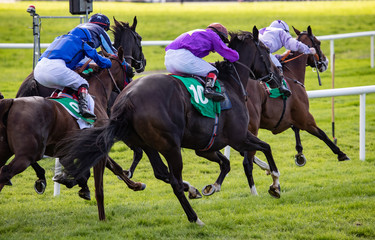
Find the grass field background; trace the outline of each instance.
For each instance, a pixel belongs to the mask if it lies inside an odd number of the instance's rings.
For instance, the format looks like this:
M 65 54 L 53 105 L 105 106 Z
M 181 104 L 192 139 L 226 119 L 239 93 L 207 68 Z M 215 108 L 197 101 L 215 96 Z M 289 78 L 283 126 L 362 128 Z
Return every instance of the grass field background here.
M 259 196 L 251 196 L 243 170 L 241 155 L 231 151 L 231 170 L 222 187 L 222 192 L 190 202 L 205 226 L 201 227 L 189 223 L 170 186 L 154 178 L 149 161 L 144 158 L 135 172 L 134 180 L 146 183 L 148 188 L 141 192 L 132 192 L 109 171 L 105 171 L 105 202 L 107 218 L 105 222 L 98 222 L 93 180 L 89 180 L 93 201 L 84 201 L 77 196 L 78 188 L 68 189 L 62 188 L 60 197 L 53 197 L 53 174 L 54 160 L 46 159 L 39 162 L 47 171 L 48 186 L 44 195 L 37 195 L 33 189 L 35 174 L 31 168 L 13 178 L 13 186 L 4 188 L 0 194 L 0 239 L 207 239 L 375 239 L 375 181 L 373 175 L 375 171 L 375 94 L 367 94 L 366 99 L 366 161 L 359 161 L 359 96 L 335 97 L 335 121 L 338 146 L 353 160 L 339 163 L 336 157 L 323 142 L 305 132 L 300 133 L 308 163 L 303 167 L 297 167 L 294 163 L 294 133 L 290 130 L 275 136 L 261 129 L 259 137 L 270 144 L 279 170 L 282 193 L 281 199 L 274 199 L 266 193 L 272 180 L 255 166 L 254 175 Z M 222 22 L 230 31 L 251 30 L 254 25 L 260 28 L 268 26 L 274 19 L 281 19 L 303 31 L 310 25 L 317 36 L 375 30 L 375 1 L 332 1 L 303 2 L 206 3 L 176 3 L 158 4 L 103 2 L 94 2 L 94 12 L 101 12 L 118 20 L 132 22 L 134 15 L 138 18 L 137 30 L 144 40 L 172 40 L 183 32 L 198 28 L 203 28 L 212 22 Z M 374 85 L 375 69 L 370 68 L 370 37 L 335 40 L 336 63 L 335 88 Z M 0 3 L 0 43 L 33 43 L 32 19 L 25 10 L 33 3 L 41 16 L 70 16 L 68 2 L 39 2 Z M 0 49 L 0 91 L 7 97 L 14 97 L 22 81 L 32 71 L 32 50 L 18 49 Z M 184 168 L 183 178 L 199 189 L 215 180 L 219 172 L 218 165 L 197 157 L 192 150 L 183 149 Z M 41 43 L 49 43 L 58 35 L 66 33 L 78 23 L 78 19 L 70 20 L 42 19 Z M 331 136 L 331 98 L 310 100 L 310 109 L 321 129 Z M 146 71 L 163 70 L 164 46 L 143 47 L 147 62 Z M 331 70 L 321 73 L 323 86 L 318 86 L 317 75 L 308 68 L 306 78 L 306 90 L 331 89 Z M 125 169 L 131 164 L 132 153 L 123 143 L 116 143 L 110 154 Z M 322 51 L 329 56 L 329 41 L 322 41 Z M 206 58 L 211 61 L 220 60 L 218 55 L 213 55 Z M 264 155 L 258 152 L 257 157 L 264 159 Z

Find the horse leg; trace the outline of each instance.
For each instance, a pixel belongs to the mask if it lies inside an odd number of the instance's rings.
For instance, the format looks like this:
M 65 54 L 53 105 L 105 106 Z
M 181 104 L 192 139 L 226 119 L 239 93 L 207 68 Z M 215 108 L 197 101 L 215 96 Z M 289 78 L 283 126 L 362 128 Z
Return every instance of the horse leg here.
M 218 192 L 221 190 L 221 186 L 224 180 L 224 179 L 229 172 L 230 170 L 230 161 L 219 151 L 211 152 L 207 152 L 196 150 L 196 154 L 209 160 L 218 163 L 220 166 L 220 173 L 215 183 L 205 186 L 202 190 L 202 194 L 206 196 L 212 195 L 214 192 Z
M 240 152 L 251 151 L 262 151 L 265 155 L 267 159 L 270 169 L 271 175 L 273 179 L 273 185 L 272 183 L 270 187 L 269 190 L 270 195 L 276 198 L 280 198 L 280 187 L 279 178 L 280 174 L 276 166 L 275 162 L 273 158 L 271 149 L 269 144 L 266 143 L 262 141 L 258 138 L 249 132 L 247 132 L 246 142 L 245 140 L 243 143 L 236 146 L 235 145 L 231 146 L 238 151 Z
M 168 163 L 170 171 L 170 175 L 169 179 L 174 193 L 180 203 L 186 214 L 189 221 L 197 223 L 199 225 L 204 225 L 204 223 L 200 220 L 190 204 L 184 193 L 184 186 L 182 178 L 182 170 L 183 166 L 182 161 L 181 151 L 179 147 L 176 147 L 166 152 L 162 153 Z
M 244 155 L 243 165 L 245 174 L 247 178 L 250 189 L 252 195 L 258 195 L 255 185 L 252 172 L 253 172 L 253 162 L 254 152 L 248 153 L 249 152 L 245 152 Z
M 338 155 L 338 160 L 341 161 L 350 160 L 350 159 L 346 154 L 341 151 L 339 147 L 332 142 L 325 133 L 325 132 L 320 129 L 319 127 L 310 125 L 312 126 L 311 127 L 306 129 L 306 131 L 324 141 L 332 151 L 334 153 Z
M 94 173 L 95 191 L 95 195 L 97 203 L 98 210 L 99 220 L 105 220 L 104 198 L 103 187 L 103 179 L 104 171 L 106 163 L 106 158 L 104 158 L 98 162 L 94 167 Z
M 87 171 L 84 175 L 84 176 L 76 180 L 78 184 L 81 188 L 78 193 L 79 197 L 80 197 L 86 200 L 91 200 L 90 192 L 89 188 L 87 184 L 87 182 L 90 176 L 90 171 Z
M 106 163 L 106 167 L 109 169 L 122 180 L 126 183 L 129 188 L 135 191 L 142 190 L 143 190 L 147 187 L 146 186 L 144 183 L 136 182 L 133 181 L 128 178 L 128 175 L 125 174 L 125 172 L 120 165 L 117 164 L 112 158 L 108 157 Z
M 43 194 L 45 191 L 47 183 L 46 181 L 45 174 L 45 170 L 36 162 L 34 163 L 32 163 L 31 166 L 34 170 L 35 171 L 38 178 L 38 180 L 36 180 L 34 186 L 34 190 L 39 194 Z
M 163 181 L 167 183 L 170 183 L 170 178 L 169 180 L 170 174 L 170 173 L 167 166 L 165 165 L 157 151 L 151 148 L 146 147 L 142 147 L 143 151 L 145 152 L 148 157 L 151 164 L 154 172 L 154 176 L 158 179 Z
M 19 157 L 20 156 L 15 156 L 15 158 L 7 165 L 2 166 L 0 169 L 0 193 L 4 185 L 8 183 L 12 177 L 22 172 L 29 166 L 31 162 L 29 158 L 25 156 Z
M 142 149 L 138 147 L 135 147 L 130 149 L 134 150 L 133 151 L 133 161 L 129 170 L 124 170 L 124 172 L 127 176 L 128 178 L 132 178 L 134 174 L 135 169 L 142 158 L 143 154 L 143 153 Z
M 13 154 L 9 148 L 8 144 L 4 141 L 3 135 L 1 135 L 0 138 L 0 168 L 5 165 L 8 160 Z M 10 179 L 8 182 L 3 185 L 7 185 L 12 186 L 12 183 Z M 0 134 L 2 130 L 3 129 L 0 129 Z
M 306 163 L 306 159 L 303 153 L 302 154 L 303 148 L 301 143 L 300 134 L 300 129 L 294 126 L 291 127 L 295 134 L 296 145 L 295 148 L 297 150 L 297 154 L 295 156 L 295 163 L 296 165 L 301 167 L 305 165 Z

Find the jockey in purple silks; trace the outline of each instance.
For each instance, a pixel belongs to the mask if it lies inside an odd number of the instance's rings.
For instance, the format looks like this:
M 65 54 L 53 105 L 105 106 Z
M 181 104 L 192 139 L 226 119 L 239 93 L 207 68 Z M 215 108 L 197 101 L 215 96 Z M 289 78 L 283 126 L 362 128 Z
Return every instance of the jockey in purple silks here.
M 309 48 L 308 46 L 292 37 L 289 31 L 289 27 L 284 21 L 280 20 L 274 20 L 270 26 L 262 29 L 258 32 L 260 33 L 259 38 L 270 50 L 270 56 L 273 62 L 278 68 L 282 75 L 282 67 L 279 61 L 280 55 L 275 55 L 271 54 L 284 47 L 289 50 L 301 52 L 305 54 L 316 54 L 315 48 Z M 291 94 L 290 90 L 286 88 L 282 83 L 279 89 L 280 92 L 289 97 Z
M 219 71 L 211 64 L 202 59 L 202 58 L 206 56 L 211 52 L 216 52 L 229 61 L 234 62 L 239 59 L 238 53 L 234 50 L 229 48 L 225 43 L 229 43 L 227 30 L 221 23 L 212 23 L 205 29 L 197 29 L 184 33 L 178 37 L 170 44 L 166 47 L 165 64 L 167 71 L 168 71 L 174 74 L 188 74 L 200 76 L 206 78 L 204 94 L 207 98 L 213 99 L 215 101 L 220 101 L 224 100 L 223 94 L 215 91 L 214 86 Z

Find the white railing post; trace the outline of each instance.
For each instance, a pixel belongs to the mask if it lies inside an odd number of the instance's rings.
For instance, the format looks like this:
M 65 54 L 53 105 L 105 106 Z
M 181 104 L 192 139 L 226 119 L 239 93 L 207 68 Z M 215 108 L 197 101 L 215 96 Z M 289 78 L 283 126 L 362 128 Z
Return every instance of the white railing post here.
M 360 95 L 360 118 L 359 122 L 360 122 L 359 126 L 360 128 L 359 139 L 360 144 L 359 156 L 360 160 L 364 161 L 365 159 L 365 135 L 366 117 L 366 95 L 365 93 Z
M 55 161 L 55 176 L 61 174 L 62 171 L 61 170 L 62 167 L 59 161 L 59 158 L 56 158 Z M 60 195 L 60 184 L 56 182 L 54 182 L 54 196 L 56 196 Z
M 334 39 L 330 40 L 330 56 L 331 68 L 331 72 L 335 71 L 334 70 L 334 63 L 335 65 L 334 60 L 335 51 L 334 48 L 334 40 L 332 40 Z
M 371 68 L 374 68 L 374 35 L 372 35 L 371 38 L 371 45 L 370 47 L 371 51 L 370 49 L 371 53 L 370 51 L 371 57 Z

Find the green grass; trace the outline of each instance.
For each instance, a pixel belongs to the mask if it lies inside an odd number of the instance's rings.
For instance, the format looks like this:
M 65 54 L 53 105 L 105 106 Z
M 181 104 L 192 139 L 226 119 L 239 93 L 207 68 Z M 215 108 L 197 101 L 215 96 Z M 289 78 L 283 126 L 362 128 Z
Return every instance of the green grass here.
M 200 218 L 207 226 L 201 227 L 189 223 L 170 186 L 154 178 L 149 161 L 143 159 L 136 171 L 134 180 L 146 183 L 148 188 L 141 192 L 132 192 L 110 172 L 106 170 L 104 181 L 107 222 L 98 222 L 92 177 L 89 182 L 92 192 L 93 201 L 84 201 L 77 196 L 77 188 L 70 189 L 62 188 L 60 197 L 53 197 L 53 159 L 39 161 L 47 170 L 48 187 L 44 195 L 37 195 L 33 189 L 35 174 L 31 168 L 13 178 L 13 186 L 4 188 L 0 195 L 0 239 L 196 239 L 375 239 L 375 183 L 373 175 L 375 168 L 375 94 L 367 94 L 366 99 L 366 161 L 359 161 L 359 96 L 335 97 L 335 121 L 338 146 L 353 160 L 339 163 L 336 157 L 323 142 L 305 132 L 300 133 L 308 163 L 303 167 L 297 167 L 294 163 L 294 134 L 290 129 L 276 136 L 261 129 L 259 137 L 270 144 L 281 175 L 280 179 L 282 195 L 278 200 L 270 197 L 267 192 L 272 180 L 255 166 L 254 175 L 259 197 L 251 196 L 243 170 L 241 155 L 231 151 L 231 169 L 219 193 L 190 202 Z M 184 31 L 204 27 L 212 22 L 221 22 L 231 30 L 251 30 L 255 24 L 258 28 L 267 26 L 272 20 L 280 18 L 302 31 L 310 24 L 316 36 L 375 30 L 375 2 L 368 1 L 338 2 L 312 2 L 202 3 L 168 4 L 147 4 L 104 2 L 94 2 L 94 12 L 101 12 L 119 20 L 131 22 L 135 14 L 138 19 L 137 30 L 145 40 L 172 40 Z M 374 85 L 375 69 L 370 68 L 370 38 L 362 38 L 335 40 L 336 63 L 335 88 Z M 27 5 L 34 4 L 40 16 L 68 16 L 68 2 L 18 2 L 14 4 L 0 4 L 0 43 L 32 43 L 31 18 L 26 11 Z M 19 86 L 32 69 L 32 50 L 0 49 L 0 91 L 7 97 L 14 97 Z M 205 184 L 213 183 L 218 175 L 219 166 L 196 156 L 192 150 L 183 149 L 184 168 L 183 177 L 200 190 Z M 310 110 L 321 129 L 331 136 L 331 98 L 310 99 Z M 55 36 L 65 33 L 75 26 L 78 20 L 61 20 L 43 19 L 41 43 L 51 42 Z M 147 63 L 146 70 L 163 70 L 164 47 L 143 47 Z M 318 86 L 316 74 L 307 67 L 306 90 L 331 89 L 331 74 L 329 70 L 321 74 L 323 86 Z M 110 154 L 124 169 L 131 165 L 132 153 L 123 143 L 116 143 Z M 324 41 L 321 46 L 325 54 L 329 56 L 329 41 Z M 221 59 L 216 55 L 206 58 L 211 61 Z M 264 155 L 258 152 L 257 157 L 264 159 Z

